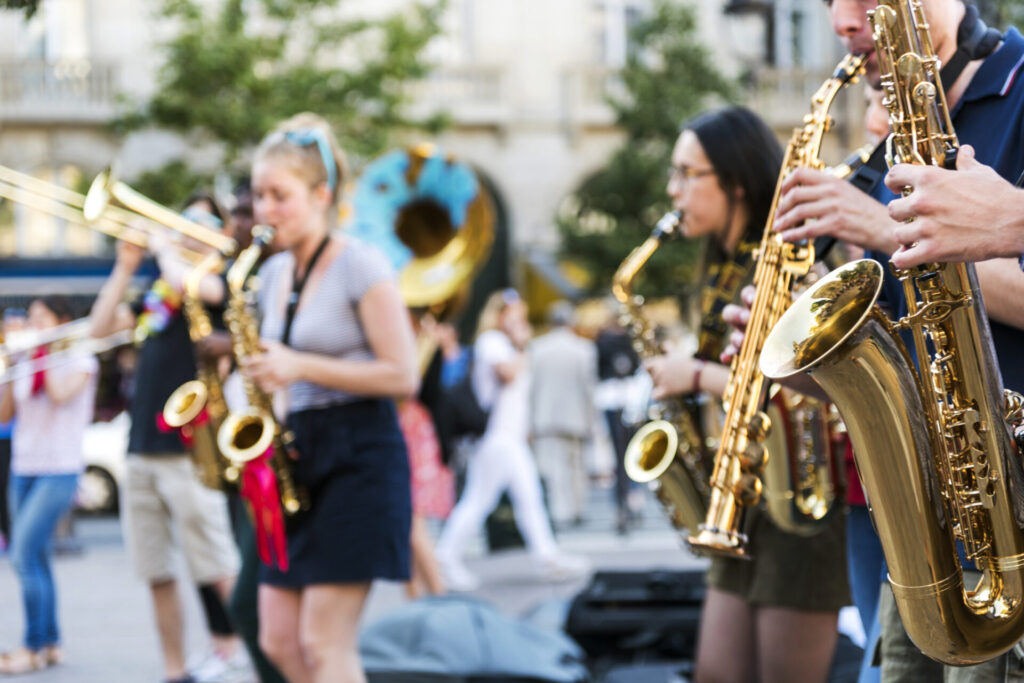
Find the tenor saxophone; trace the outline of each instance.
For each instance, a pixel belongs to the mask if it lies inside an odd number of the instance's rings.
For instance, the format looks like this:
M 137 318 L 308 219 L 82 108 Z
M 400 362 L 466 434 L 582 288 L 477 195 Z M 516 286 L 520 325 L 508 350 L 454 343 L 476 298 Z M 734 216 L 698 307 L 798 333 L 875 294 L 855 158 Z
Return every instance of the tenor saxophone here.
M 241 469 L 248 463 L 271 451 L 269 464 L 274 473 L 280 498 L 280 505 L 286 514 L 291 515 L 308 506 L 307 497 L 294 481 L 291 468 L 290 455 L 293 449 L 294 436 L 275 419 L 271 397 L 243 374 L 242 379 L 249 405 L 245 410 L 231 412 L 224 420 L 217 434 L 217 441 L 223 455 Z M 225 317 L 231 338 L 233 355 L 239 360 L 260 352 L 258 324 L 251 302 L 256 284 L 252 272 L 265 246 L 273 237 L 273 228 L 261 225 L 253 228 L 253 240 L 251 245 L 241 252 L 227 274 L 230 295 Z
M 895 600 L 908 635 L 927 656 L 950 665 L 967 665 L 985 661 L 1010 649 L 1024 634 L 1024 535 L 1021 531 L 1020 487 L 1024 477 L 1010 425 L 1021 420 L 1022 396 L 1003 389 L 980 290 L 972 264 L 931 263 L 895 273 L 905 290 L 909 313 L 893 325 L 874 302 L 881 291 L 883 271 L 879 263 L 865 259 L 835 270 L 802 295 L 779 322 L 766 342 L 761 364 L 766 375 L 779 378 L 805 372 L 817 381 L 839 408 L 849 430 L 858 470 L 884 550 Z M 954 167 L 957 143 L 923 11 L 917 0 L 881 0 L 871 19 L 892 132 L 887 149 L 888 162 Z M 969 588 L 957 548 L 981 572 L 977 584 Z M 909 330 L 915 346 L 912 356 L 897 333 Z
M 864 55 L 847 55 L 840 63 L 833 74 L 815 93 L 803 126 L 794 130 L 786 151 L 760 246 L 754 280 L 757 290 L 743 343 L 732 363 L 724 398 L 727 409 L 720 442 L 714 461 L 708 512 L 697 534 L 687 539 L 695 551 L 731 557 L 749 557 L 746 535 L 740 531 L 744 508 L 760 503 L 765 487 L 784 492 L 782 496 L 769 499 L 768 513 L 780 526 L 812 532 L 818 531 L 835 495 L 833 469 L 829 452 L 796 444 L 790 451 L 783 424 L 776 424 L 762 408 L 768 384 L 756 365 L 766 335 L 790 303 L 793 291 L 815 262 L 814 244 L 788 244 L 772 228 L 783 181 L 792 170 L 805 167 L 825 169 L 819 155 L 823 136 L 831 127 L 830 106 L 842 88 L 858 79 L 864 68 Z
M 187 437 L 199 481 L 209 488 L 223 490 L 225 481 L 232 484 L 238 483 L 239 469 L 221 455 L 216 440 L 217 431 L 228 412 L 220 376 L 216 364 L 200 354 L 197 360 L 197 378 L 184 383 L 173 392 L 166 402 L 162 414 L 164 422 L 171 428 L 182 430 L 183 438 Z M 206 275 L 220 271 L 224 265 L 220 252 L 210 254 L 191 271 L 184 282 L 183 312 L 187 321 L 191 340 L 195 344 L 212 334 L 212 322 L 199 296 L 199 285 Z
M 632 480 L 650 485 L 665 509 L 674 528 L 694 531 L 705 516 L 710 489 L 708 459 L 704 451 L 704 440 L 692 402 L 685 399 L 671 399 L 656 404 L 650 409 L 652 420 L 643 425 L 630 440 L 624 456 L 624 470 Z M 637 275 L 662 243 L 677 235 L 682 215 L 674 210 L 661 218 L 650 236 L 630 253 L 617 270 L 613 279 L 612 292 L 622 308 L 621 322 L 630 335 L 635 349 L 641 358 L 650 358 L 661 354 L 654 339 L 654 330 L 642 312 L 643 298 L 633 293 L 633 283 Z

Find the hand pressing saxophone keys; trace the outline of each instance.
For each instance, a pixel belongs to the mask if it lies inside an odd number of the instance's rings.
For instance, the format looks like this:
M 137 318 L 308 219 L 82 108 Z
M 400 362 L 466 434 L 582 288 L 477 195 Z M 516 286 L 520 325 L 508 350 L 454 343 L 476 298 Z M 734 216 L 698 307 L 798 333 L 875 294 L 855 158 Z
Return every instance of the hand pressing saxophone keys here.
M 261 346 L 263 353 L 241 359 L 242 371 L 253 380 L 262 391 L 272 393 L 302 379 L 300 362 L 302 354 L 287 346 L 277 341 L 269 340 L 261 340 Z
M 892 235 L 893 221 L 888 217 L 885 206 L 864 194 L 850 183 L 822 171 L 809 168 L 801 168 L 789 174 L 783 183 L 772 229 L 781 233 L 784 240 L 791 242 L 814 239 L 820 236 L 827 235 L 866 249 L 891 253 L 898 245 Z
M 902 245 L 892 256 L 893 264 L 902 269 L 928 262 L 973 262 L 1006 256 L 1019 257 L 1024 251 L 1024 190 L 1016 188 L 989 167 L 976 161 L 973 147 L 964 144 L 959 150 L 955 172 L 931 166 L 900 164 L 893 167 L 886 178 L 886 185 L 897 194 L 907 187 L 913 188 L 913 193 L 889 203 L 890 218 L 902 222 L 894 231 L 895 238 Z

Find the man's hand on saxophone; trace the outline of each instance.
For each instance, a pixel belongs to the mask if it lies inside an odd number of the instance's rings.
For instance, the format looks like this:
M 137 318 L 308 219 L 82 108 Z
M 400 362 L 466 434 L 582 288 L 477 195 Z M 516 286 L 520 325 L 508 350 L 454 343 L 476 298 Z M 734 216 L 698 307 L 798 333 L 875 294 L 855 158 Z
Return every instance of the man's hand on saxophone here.
M 890 190 L 899 193 L 906 187 L 914 187 L 913 193 L 890 203 L 888 208 L 891 218 L 902 223 L 895 229 L 895 238 L 904 247 L 893 255 L 892 261 L 898 268 L 907 268 L 927 262 L 965 261 L 970 262 L 1000 257 L 1020 257 L 1024 250 L 1024 190 L 1016 188 L 989 167 L 977 161 L 972 146 L 962 145 L 957 155 L 957 171 L 931 167 L 902 164 L 893 167 L 885 181 Z
M 869 250 L 891 253 L 899 246 L 893 232 L 898 224 L 890 218 L 884 205 L 869 197 L 850 183 L 824 172 L 808 168 L 801 168 L 790 174 L 784 182 L 773 228 L 787 241 L 795 242 L 827 235 Z

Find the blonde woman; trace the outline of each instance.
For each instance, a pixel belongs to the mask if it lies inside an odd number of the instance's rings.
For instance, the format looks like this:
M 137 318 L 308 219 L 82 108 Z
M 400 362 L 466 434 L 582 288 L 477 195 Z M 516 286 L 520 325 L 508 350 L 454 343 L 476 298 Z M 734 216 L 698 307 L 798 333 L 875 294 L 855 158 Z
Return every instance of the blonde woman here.
M 255 220 L 273 226 L 282 252 L 268 259 L 260 271 L 263 354 L 243 360 L 243 369 L 266 392 L 287 391 L 289 425 L 296 437 L 295 480 L 310 494 L 311 506 L 288 523 L 288 571 L 261 566 L 259 606 L 260 645 L 289 681 L 364 682 L 357 646 L 357 625 L 373 579 L 409 580 L 410 497 L 408 461 L 392 398 L 411 397 L 419 386 L 413 334 L 390 264 L 375 247 L 332 234 L 345 167 L 344 159 L 326 122 L 313 114 L 301 114 L 280 124 L 258 147 L 252 172 Z
M 495 507 L 506 488 L 510 492 L 517 524 L 529 551 L 542 571 L 555 578 L 573 577 L 586 571 L 586 562 L 559 553 L 543 503 L 539 476 L 528 444 L 529 420 L 528 404 L 529 376 L 524 350 L 531 334 L 526 305 L 512 288 L 491 295 L 482 313 L 474 349 L 472 386 L 482 407 L 490 411 L 487 428 L 469 462 L 465 488 L 443 531 L 437 547 L 437 556 L 452 590 L 473 590 L 479 582 L 462 562 L 462 554 L 468 541 L 481 527 L 486 517 Z

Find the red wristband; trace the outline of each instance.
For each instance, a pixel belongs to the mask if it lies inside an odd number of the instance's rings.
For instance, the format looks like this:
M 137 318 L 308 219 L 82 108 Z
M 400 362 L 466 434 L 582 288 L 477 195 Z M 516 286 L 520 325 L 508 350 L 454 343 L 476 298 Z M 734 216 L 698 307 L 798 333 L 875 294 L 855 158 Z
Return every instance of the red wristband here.
M 692 390 L 695 394 L 701 391 L 700 378 L 701 380 L 701 374 L 705 366 L 705 361 L 698 359 L 696 359 L 697 365 L 693 375 Z

